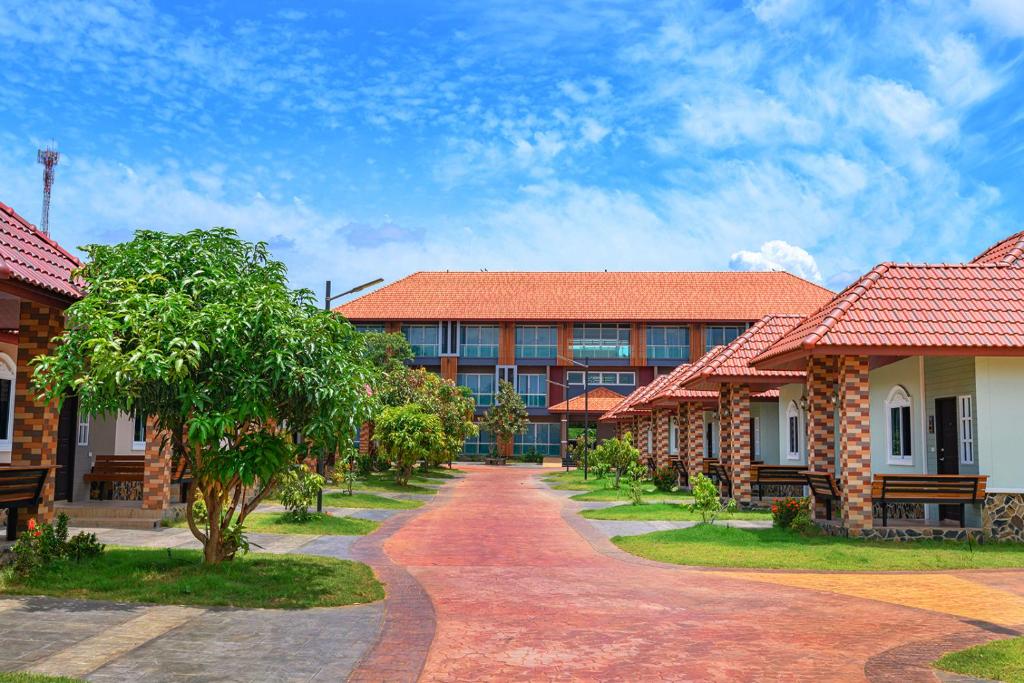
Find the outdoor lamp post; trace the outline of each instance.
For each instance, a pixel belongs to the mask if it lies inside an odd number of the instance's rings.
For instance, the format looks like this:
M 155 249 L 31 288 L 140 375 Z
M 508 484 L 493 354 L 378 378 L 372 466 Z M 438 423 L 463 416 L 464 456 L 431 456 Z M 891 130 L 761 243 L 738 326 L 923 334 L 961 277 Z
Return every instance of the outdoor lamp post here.
M 332 295 L 332 284 L 330 280 L 326 280 L 325 287 L 324 310 L 329 312 L 333 301 L 347 295 L 358 292 L 383 282 L 383 278 L 378 278 L 362 284 L 340 293 Z M 325 463 L 326 453 L 324 448 L 319 448 L 317 458 L 317 473 L 323 478 L 325 471 Z M 322 487 L 317 496 L 317 513 L 323 513 L 323 494 Z
M 559 355 L 557 355 L 557 358 L 567 361 L 579 367 L 584 368 L 584 419 L 583 452 L 584 480 L 588 479 L 589 430 L 589 359 L 582 362 Z

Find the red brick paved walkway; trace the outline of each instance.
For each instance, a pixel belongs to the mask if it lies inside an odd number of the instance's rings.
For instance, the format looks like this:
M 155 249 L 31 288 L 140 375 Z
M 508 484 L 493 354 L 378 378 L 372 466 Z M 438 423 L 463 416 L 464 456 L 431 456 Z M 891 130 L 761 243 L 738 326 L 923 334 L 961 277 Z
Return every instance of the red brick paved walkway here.
M 1005 634 L 1007 630 L 952 615 L 833 592 L 754 580 L 721 571 L 668 567 L 630 557 L 594 535 L 586 537 L 563 517 L 563 500 L 545 488 L 532 471 L 516 468 L 475 468 L 449 492 L 387 539 L 382 547 L 391 560 L 415 577 L 431 598 L 438 623 L 421 676 L 427 681 L 596 680 L 648 681 L 671 680 L 758 681 L 775 680 L 935 680 L 927 665 L 939 643 L 960 642 L 967 645 Z M 997 590 L 1024 582 L 1021 574 L 989 574 L 978 590 Z M 402 619 L 416 619 L 411 611 Z

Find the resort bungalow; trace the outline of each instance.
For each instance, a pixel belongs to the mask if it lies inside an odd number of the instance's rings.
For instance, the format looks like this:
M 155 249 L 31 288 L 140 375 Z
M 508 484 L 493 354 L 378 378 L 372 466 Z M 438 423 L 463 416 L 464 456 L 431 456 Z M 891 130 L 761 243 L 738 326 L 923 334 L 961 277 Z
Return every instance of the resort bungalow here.
M 868 537 L 964 537 L 966 528 L 981 529 L 988 538 L 1024 541 L 1024 460 L 1018 428 L 1024 405 L 1024 233 L 998 243 L 970 263 L 944 265 L 880 264 L 783 335 L 750 362 L 758 371 L 806 371 L 806 393 L 789 384 L 781 390 L 786 459 L 803 464 L 804 455 L 815 500 L 814 513 L 831 532 Z M 805 444 L 799 443 L 801 422 L 806 431 Z

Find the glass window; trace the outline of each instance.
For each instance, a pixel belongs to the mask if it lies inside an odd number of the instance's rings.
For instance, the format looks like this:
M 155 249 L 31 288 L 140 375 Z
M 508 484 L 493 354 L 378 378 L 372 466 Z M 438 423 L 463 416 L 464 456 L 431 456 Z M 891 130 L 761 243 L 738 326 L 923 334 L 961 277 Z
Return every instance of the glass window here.
M 527 325 L 517 325 L 515 332 L 515 355 L 517 359 L 553 359 L 557 357 L 557 328 L 553 326 Z
M 460 336 L 460 356 L 464 358 L 498 358 L 499 330 L 498 325 L 462 325 Z
M 146 437 L 147 433 L 146 420 L 146 416 L 139 414 L 135 414 L 133 424 L 133 437 L 132 450 L 144 450 L 146 445 Z
M 495 449 L 495 440 L 490 432 L 484 429 L 480 429 L 477 435 L 469 438 L 464 441 L 463 454 L 470 456 L 486 456 L 491 454 Z
M 801 456 L 800 451 L 799 418 L 799 409 L 795 401 L 791 401 L 787 409 L 788 439 L 787 460 L 799 460 Z
M 86 446 L 89 444 L 90 428 L 90 419 L 88 415 L 80 413 L 78 419 L 77 445 L 82 446 Z
M 889 419 L 887 425 L 887 434 L 889 446 L 889 463 L 894 464 L 912 464 L 911 401 L 907 391 L 902 386 L 896 385 L 890 392 L 886 402 L 886 407 L 889 413 Z
M 519 374 L 517 380 L 517 390 L 527 407 L 544 408 L 547 404 L 547 396 L 546 389 L 547 379 L 546 375 L 537 373 L 531 374 Z
M 588 381 L 589 386 L 635 386 L 636 380 L 635 372 L 598 372 L 590 371 Z M 581 371 L 570 371 L 566 373 L 566 384 L 576 386 L 584 386 L 584 373 Z
M 690 353 L 689 328 L 684 326 L 648 326 L 646 332 L 646 352 L 648 360 L 667 359 L 677 360 L 689 358 Z
M 628 359 L 630 355 L 630 326 L 626 324 L 598 323 L 576 323 L 573 329 L 573 357 L 579 359 L 593 359 L 597 358 L 614 359 L 621 358 Z
M 722 326 L 709 326 L 705 328 L 705 352 L 711 350 L 713 347 L 728 344 L 742 334 L 746 329 L 746 325 L 738 325 Z
M 414 355 L 418 357 L 435 357 L 440 355 L 439 330 L 437 324 L 429 324 L 425 325 L 402 325 L 402 332 L 411 345 Z
M 363 333 L 383 333 L 385 330 L 385 326 L 380 323 L 358 323 L 353 325 L 357 331 Z
M 495 376 L 491 373 L 457 373 L 457 385 L 469 388 L 471 391 L 477 407 L 489 407 L 494 405 L 495 395 Z
M 514 440 L 514 455 L 522 455 L 531 451 L 547 456 L 559 456 L 561 452 L 561 425 L 557 423 L 529 423 L 525 432 L 516 436 Z
M 669 433 L 669 455 L 678 455 L 678 429 L 677 418 L 674 416 L 670 416 L 668 421 Z
M 972 397 L 968 395 L 958 397 L 960 429 L 959 431 L 960 447 L 960 459 L 963 464 L 974 464 L 975 460 L 974 444 L 973 413 Z

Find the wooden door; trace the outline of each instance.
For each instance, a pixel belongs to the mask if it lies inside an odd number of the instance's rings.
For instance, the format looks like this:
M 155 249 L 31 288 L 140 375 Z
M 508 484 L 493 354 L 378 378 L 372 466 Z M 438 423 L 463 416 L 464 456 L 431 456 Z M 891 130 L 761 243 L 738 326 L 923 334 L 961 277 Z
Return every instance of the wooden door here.
M 55 477 L 55 500 L 71 500 L 73 491 L 75 450 L 77 438 L 78 399 L 73 396 L 65 399 L 62 405 L 58 422 L 56 463 L 58 467 Z
M 954 475 L 959 474 L 957 401 L 955 397 L 940 398 L 935 400 L 936 416 L 936 438 L 937 474 L 944 475 Z M 947 520 L 960 521 L 960 507 L 956 505 L 939 505 L 939 520 Z

